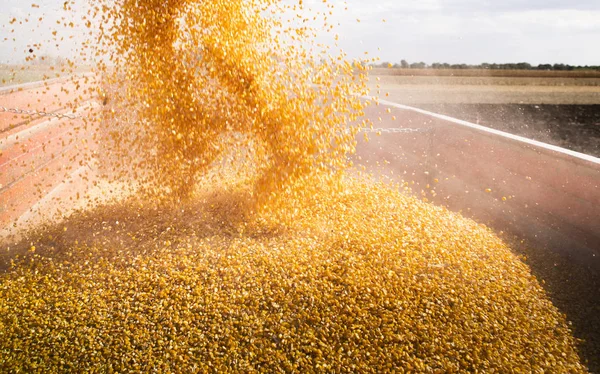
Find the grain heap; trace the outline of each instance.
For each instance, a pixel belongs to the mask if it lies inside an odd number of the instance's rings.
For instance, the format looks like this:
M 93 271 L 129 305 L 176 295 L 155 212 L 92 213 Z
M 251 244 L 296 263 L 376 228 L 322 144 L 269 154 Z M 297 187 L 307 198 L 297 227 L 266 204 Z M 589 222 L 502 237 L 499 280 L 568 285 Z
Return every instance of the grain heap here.
M 352 94 L 364 89 L 361 68 L 333 58 L 315 63 L 299 41 L 309 40 L 310 28 L 288 29 L 268 12 L 288 8 L 271 1 L 122 0 L 119 7 L 97 8 L 111 22 L 105 31 L 105 48 L 113 48 L 112 63 L 103 68 L 113 92 L 112 106 L 104 112 L 101 133 L 106 178 L 131 181 L 139 193 L 124 201 L 76 213 L 64 222 L 36 228 L 17 246 L 27 254 L 8 261 L 11 268 L 0 276 L 0 370 L 10 372 L 98 371 L 103 372 L 272 372 L 584 372 L 564 317 L 555 309 L 525 265 L 490 230 L 455 214 L 400 193 L 396 188 L 344 175 L 357 127 L 349 127 L 361 115 L 362 105 Z
M 184 372 L 197 371 L 376 372 L 389 371 L 446 372 L 461 371 L 534 372 L 542 370 L 567 373 L 583 372 L 563 317 L 556 311 L 528 270 L 491 231 L 457 215 L 400 194 L 385 186 L 348 181 L 346 193 L 324 192 L 307 201 L 295 223 L 282 226 L 265 216 L 244 217 L 243 210 L 251 189 L 233 185 L 201 195 L 196 203 L 175 208 L 141 207 L 140 202 L 106 207 L 76 216 L 65 224 L 44 230 L 39 239 L 33 238 L 32 254 L 4 276 L 0 285 L 0 367 L 6 370 L 45 368 L 51 371 L 78 370 Z

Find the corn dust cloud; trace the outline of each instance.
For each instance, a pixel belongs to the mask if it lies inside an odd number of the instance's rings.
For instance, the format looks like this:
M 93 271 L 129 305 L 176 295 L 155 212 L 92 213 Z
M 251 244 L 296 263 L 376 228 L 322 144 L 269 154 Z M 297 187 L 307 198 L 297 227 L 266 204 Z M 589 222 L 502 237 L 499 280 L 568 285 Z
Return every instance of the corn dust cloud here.
M 118 177 L 134 177 L 144 191 L 156 196 L 182 200 L 191 196 L 199 176 L 205 175 L 220 157 L 227 153 L 241 164 L 249 158 L 253 164 L 245 169 L 244 177 L 253 178 L 255 200 L 259 208 L 272 207 L 283 190 L 293 190 L 296 197 L 305 197 L 307 188 L 343 170 L 349 164 L 345 156 L 353 151 L 358 117 L 362 114 L 362 103 L 354 94 L 365 93 L 364 67 L 346 62 L 341 55 L 333 56 L 323 47 L 317 56 L 308 51 L 305 40 L 311 32 L 309 27 L 285 23 L 272 13 L 301 12 L 302 6 L 287 7 L 272 1 L 123 1 L 121 7 L 108 13 L 115 22 L 107 49 L 117 49 L 107 67 L 106 88 L 114 98 L 114 104 L 104 120 L 110 126 L 107 131 L 112 142 L 107 168 L 117 170 Z
M 348 156 L 352 153 L 364 106 L 355 95 L 364 93 L 365 67 L 316 44 L 313 25 L 329 30 L 329 11 L 310 13 L 301 2 L 289 5 L 268 1 L 123 1 L 114 4 L 94 2 L 90 17 L 98 29 L 95 40 L 99 101 L 78 131 L 90 142 L 73 148 L 86 156 L 80 162 L 96 174 L 95 186 L 127 186 L 119 201 L 95 204 L 64 219 L 32 228 L 17 244 L 11 242 L 2 258 L 6 271 L 0 275 L 0 370 L 8 372 L 462 372 L 584 372 L 565 318 L 553 306 L 527 267 L 488 229 L 462 217 L 400 193 L 396 187 L 348 176 Z

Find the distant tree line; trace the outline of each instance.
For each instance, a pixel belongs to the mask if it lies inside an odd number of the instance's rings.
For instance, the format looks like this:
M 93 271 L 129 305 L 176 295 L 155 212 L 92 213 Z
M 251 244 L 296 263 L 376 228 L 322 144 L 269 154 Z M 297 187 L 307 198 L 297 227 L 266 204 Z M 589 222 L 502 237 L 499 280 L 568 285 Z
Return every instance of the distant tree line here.
M 505 70 L 534 70 L 557 71 L 593 70 L 600 70 L 600 66 L 596 65 L 588 66 L 572 65 L 560 63 L 550 64 L 540 64 L 535 66 L 525 62 L 513 63 L 484 63 L 476 65 L 464 64 L 453 64 L 436 62 L 431 64 L 427 64 L 424 62 L 420 62 L 410 63 L 405 60 L 401 60 L 401 62 L 393 64 L 386 62 L 372 65 L 375 67 L 388 67 L 408 69 L 482 69 Z

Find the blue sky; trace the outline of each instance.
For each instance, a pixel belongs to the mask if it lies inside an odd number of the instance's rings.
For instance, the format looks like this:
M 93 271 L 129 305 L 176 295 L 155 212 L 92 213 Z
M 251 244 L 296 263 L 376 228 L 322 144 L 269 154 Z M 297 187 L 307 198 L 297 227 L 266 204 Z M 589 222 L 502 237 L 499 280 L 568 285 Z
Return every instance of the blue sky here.
M 340 46 L 352 57 L 362 57 L 367 50 L 370 56 L 379 56 L 382 61 L 399 62 L 402 58 L 412 62 L 420 61 L 457 63 L 510 62 L 589 64 L 600 65 L 600 0 L 567 1 L 545 0 L 502 0 L 498 1 L 464 0 L 329 0 L 337 6 L 332 20 L 340 24 L 337 30 L 340 35 Z M 0 0 L 0 63 L 22 59 L 27 45 L 51 39 L 51 29 L 56 27 L 56 21 L 66 14 L 61 10 L 64 0 Z M 81 30 L 75 30 L 70 34 L 65 33 L 64 28 L 59 28 L 59 35 L 66 37 L 63 41 L 43 43 L 41 53 L 60 54 L 72 54 L 80 37 Z M 16 25 L 17 33 L 9 33 L 14 26 L 8 24 L 10 19 L 29 17 L 32 21 L 25 26 Z M 305 5 L 317 8 L 322 6 L 322 0 L 304 0 Z M 75 0 L 79 7 L 84 7 L 85 0 Z M 31 8 L 32 3 L 38 4 L 40 8 Z M 43 15 L 44 21 L 36 21 Z

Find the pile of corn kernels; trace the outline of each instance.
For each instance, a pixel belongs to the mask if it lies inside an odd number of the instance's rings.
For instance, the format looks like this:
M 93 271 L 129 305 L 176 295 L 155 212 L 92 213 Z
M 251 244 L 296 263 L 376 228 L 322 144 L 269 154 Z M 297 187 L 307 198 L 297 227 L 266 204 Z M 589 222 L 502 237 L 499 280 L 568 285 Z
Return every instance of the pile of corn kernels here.
M 13 372 L 109 371 L 180 372 L 205 371 L 232 372 L 434 372 L 584 372 L 564 317 L 554 308 L 531 273 L 490 230 L 453 213 L 406 196 L 386 186 L 345 179 L 346 192 L 326 190 L 306 202 L 293 223 L 282 225 L 269 215 L 244 215 L 250 189 L 245 187 L 206 191 L 195 202 L 176 206 L 143 206 L 139 200 L 75 215 L 62 225 L 40 228 L 29 236 L 28 252 L 0 281 L 0 369 Z

